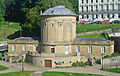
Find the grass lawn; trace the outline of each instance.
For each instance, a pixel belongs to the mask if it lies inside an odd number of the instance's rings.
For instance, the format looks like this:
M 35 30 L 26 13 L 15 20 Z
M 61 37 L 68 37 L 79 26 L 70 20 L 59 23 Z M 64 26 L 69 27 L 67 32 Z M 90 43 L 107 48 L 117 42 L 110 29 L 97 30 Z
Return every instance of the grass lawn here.
M 104 75 L 99 75 L 91 74 L 87 74 L 75 73 L 63 72 L 44 72 L 44 74 L 43 72 L 41 76 L 102 76 Z
M 20 25 L 19 27 L 20 23 L 16 23 L 10 22 L 11 23 L 5 22 L 3 22 L 1 26 L 0 24 L 0 41 L 6 41 L 6 40 L 8 37 L 9 36 L 13 34 L 19 30 L 20 30 Z
M 102 34 L 91 34 L 89 35 L 85 35 L 79 36 L 76 38 L 103 38 L 108 39 L 106 35 Z
M 0 71 L 7 70 L 8 68 L 9 67 L 1 66 L 0 64 Z
M 76 33 L 88 32 L 91 31 L 95 31 L 107 29 L 111 28 L 120 27 L 120 24 L 77 24 L 76 28 L 77 26 Z
M 113 72 L 118 73 L 120 73 L 120 68 L 106 68 L 108 69 L 103 69 L 103 71 Z
M 14 72 L 2 74 L 0 74 L 0 76 L 28 76 L 33 72 L 35 71 L 22 71 L 20 72 Z

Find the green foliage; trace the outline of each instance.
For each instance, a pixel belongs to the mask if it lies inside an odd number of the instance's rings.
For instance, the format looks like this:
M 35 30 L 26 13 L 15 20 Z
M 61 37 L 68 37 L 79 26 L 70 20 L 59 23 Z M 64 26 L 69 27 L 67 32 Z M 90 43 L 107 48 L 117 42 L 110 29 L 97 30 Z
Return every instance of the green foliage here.
M 1 58 L 3 54 L 1 52 L 0 54 L 0 58 Z
M 116 27 L 120 27 L 120 24 L 77 24 L 76 32 L 79 33 L 88 32 L 93 31 L 97 31 L 107 29 Z
M 101 76 L 103 75 L 90 74 L 86 74 L 76 73 L 64 72 L 50 72 L 49 71 L 42 73 L 42 75 L 40 76 Z
M 101 33 L 103 34 L 92 34 L 86 35 L 78 36 L 78 38 L 103 38 L 108 39 L 107 35 L 104 34 L 106 33 Z
M 78 13 L 78 4 L 79 0 L 67 0 L 72 3 L 75 13 Z
M 9 67 L 1 66 L 0 64 L 0 71 L 7 70 L 8 68 Z
M 33 72 L 35 71 L 22 71 L 20 72 L 14 72 L 2 74 L 0 74 L 0 76 L 28 76 Z
M 5 25 L 1 25 L 0 30 L 0 41 L 6 41 L 4 40 L 9 39 L 9 36 L 13 37 L 17 37 L 21 34 L 18 33 L 16 34 L 17 31 L 20 30 L 20 25 L 19 27 L 20 23 L 16 23 L 10 22 L 11 23 L 7 22 L 2 23 Z M 14 33 L 15 36 L 13 36 Z
M 5 7 L 4 0 L 0 0 L 0 22 L 3 21 L 4 21 L 5 9 Z
M 86 64 L 82 62 L 75 62 L 71 65 L 75 67 L 77 66 L 81 66 L 82 67 L 86 66 Z
M 23 30 L 25 34 L 23 35 L 27 36 L 25 35 L 30 36 L 40 36 L 40 17 L 38 16 L 42 10 L 42 12 L 44 12 L 52 6 L 63 5 L 64 5 L 68 8 L 72 10 L 73 10 L 72 5 L 71 3 L 66 0 L 39 0 L 35 2 L 35 7 L 34 7 L 30 9 L 29 10 L 26 15 L 26 20 L 24 24 L 22 24 L 22 30 Z
M 118 53 L 114 53 L 110 55 L 107 55 L 103 58 L 110 58 L 118 56 L 120 56 L 120 54 Z
M 113 72 L 118 73 L 120 73 L 120 68 L 106 68 L 108 69 L 103 69 L 103 71 Z

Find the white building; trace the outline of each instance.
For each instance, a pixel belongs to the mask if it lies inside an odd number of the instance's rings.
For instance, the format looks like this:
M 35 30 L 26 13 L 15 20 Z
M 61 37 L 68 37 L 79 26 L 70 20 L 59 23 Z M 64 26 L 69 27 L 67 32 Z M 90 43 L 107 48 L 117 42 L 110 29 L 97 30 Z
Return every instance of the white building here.
M 88 20 L 94 21 L 99 20 L 108 20 L 113 21 L 111 20 L 116 20 L 120 19 L 120 0 L 79 0 L 79 21 L 83 20 L 87 21 Z

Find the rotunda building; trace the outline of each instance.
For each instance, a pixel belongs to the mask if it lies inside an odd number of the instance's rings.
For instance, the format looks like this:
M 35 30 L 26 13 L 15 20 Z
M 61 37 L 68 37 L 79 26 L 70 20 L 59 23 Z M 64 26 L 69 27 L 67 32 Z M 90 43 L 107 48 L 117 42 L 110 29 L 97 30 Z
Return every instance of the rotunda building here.
M 57 6 L 53 7 L 47 10 L 42 14 L 40 15 L 41 27 L 41 35 L 40 50 L 41 48 L 40 52 L 50 53 L 63 54 L 67 54 L 71 53 L 71 49 L 70 48 L 73 40 L 75 39 L 76 35 L 76 14 L 72 13 L 69 9 L 65 8 L 65 6 Z
M 63 6 L 55 6 L 57 7 L 53 7 L 47 10 L 42 14 L 40 15 L 41 21 L 41 40 L 43 43 L 47 43 L 45 42 L 49 43 L 64 42 L 71 42 L 76 36 L 76 14 L 73 13 L 68 9 Z

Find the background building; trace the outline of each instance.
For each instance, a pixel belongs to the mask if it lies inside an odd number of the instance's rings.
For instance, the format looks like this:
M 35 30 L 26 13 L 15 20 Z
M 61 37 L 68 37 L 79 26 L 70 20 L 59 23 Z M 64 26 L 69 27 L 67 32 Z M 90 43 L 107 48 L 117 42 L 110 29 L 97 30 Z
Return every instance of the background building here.
M 79 0 L 79 21 L 83 20 L 87 20 L 85 21 L 89 20 L 93 21 L 100 20 L 112 20 L 110 21 L 115 20 L 118 19 L 116 20 L 120 19 L 120 0 Z

